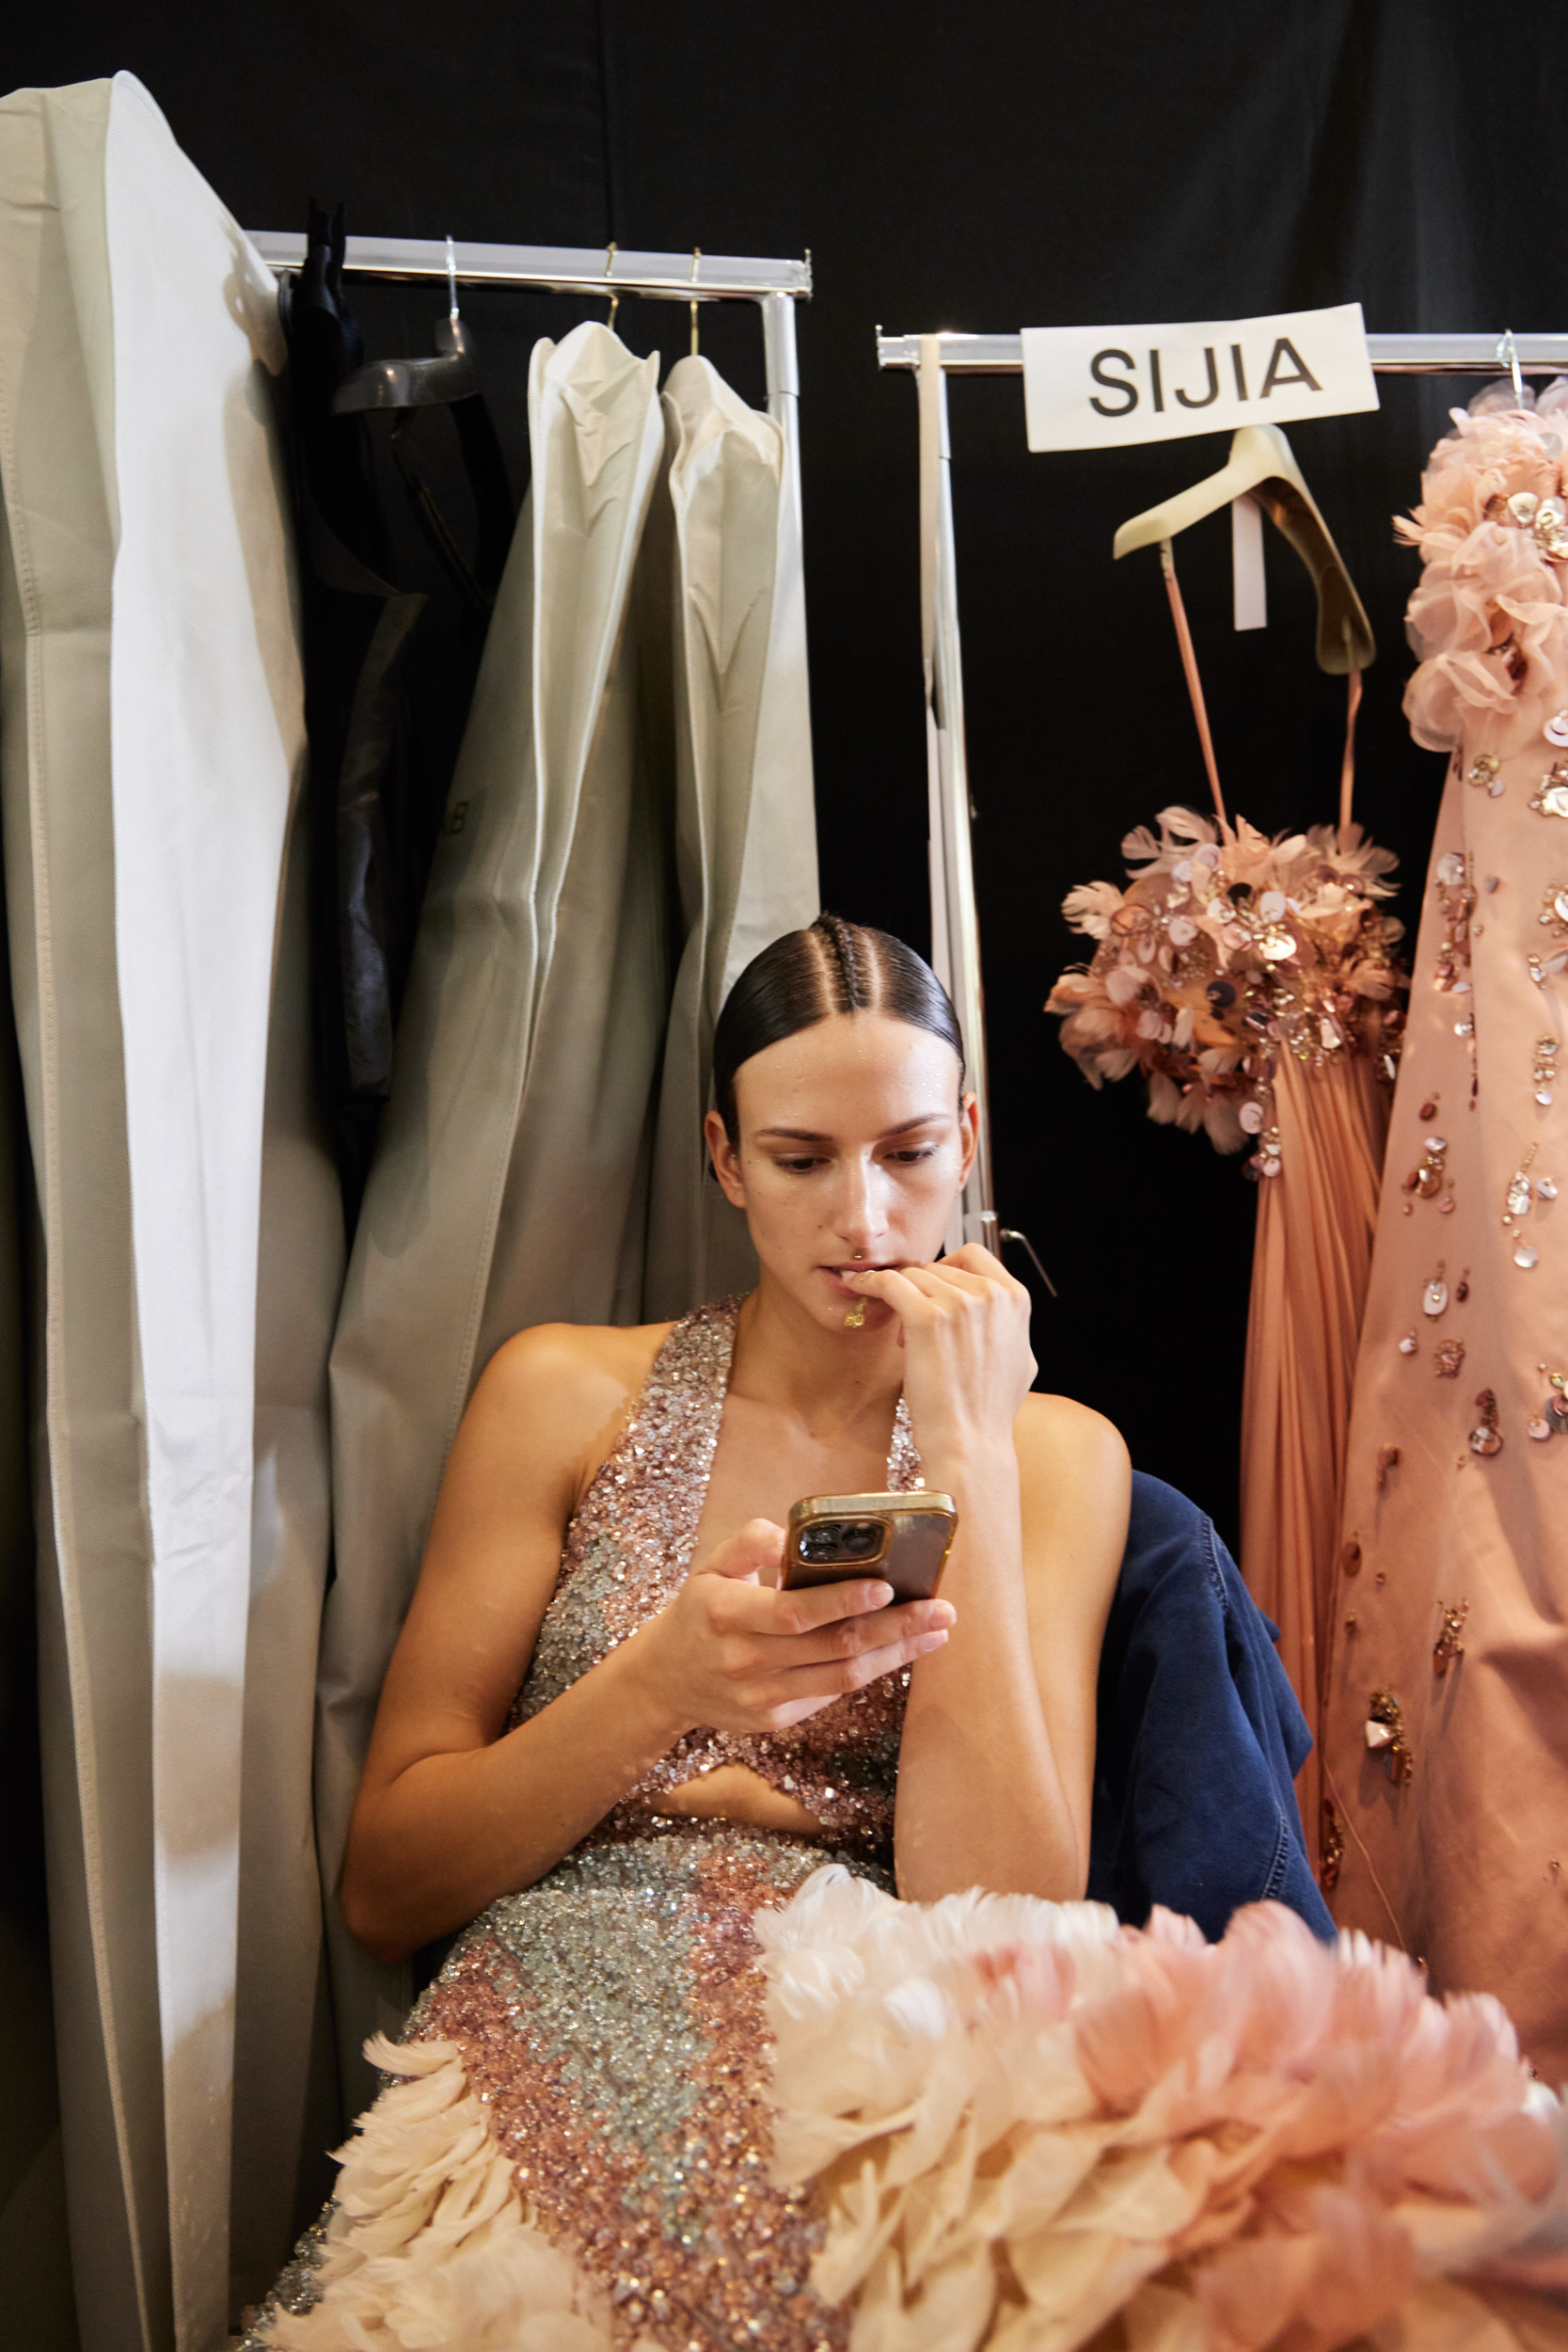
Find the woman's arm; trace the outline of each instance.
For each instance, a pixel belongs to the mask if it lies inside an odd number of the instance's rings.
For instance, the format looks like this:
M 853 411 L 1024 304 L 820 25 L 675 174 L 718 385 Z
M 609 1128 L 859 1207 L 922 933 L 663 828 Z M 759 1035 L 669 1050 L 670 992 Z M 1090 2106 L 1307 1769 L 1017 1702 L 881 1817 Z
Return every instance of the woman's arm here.
M 415 1599 L 388 1671 L 348 1840 L 341 1897 L 347 1925 L 378 1958 L 393 1960 L 468 1921 L 499 1895 L 531 1884 L 574 1847 L 694 1724 L 744 1733 L 781 1727 L 939 1645 L 953 1613 L 942 1601 L 882 1611 L 890 1588 L 874 1581 L 786 1595 L 759 1585 L 758 1571 L 778 1559 L 782 1532 L 758 1520 L 719 1549 L 665 1610 L 530 1721 L 500 1736 L 555 1586 L 565 1527 L 592 1465 L 641 1380 L 633 1334 L 545 1326 L 503 1347 L 478 1385 L 449 1459 Z
M 900 1756 L 895 1844 L 899 1891 L 909 1899 L 930 1899 L 973 1885 L 1063 1899 L 1082 1897 L 1086 1883 L 1099 1650 L 1126 1537 L 1131 1476 L 1124 1444 L 1108 1422 L 1066 1399 L 1029 1396 L 1028 1296 L 989 1253 L 970 1246 L 934 1267 L 863 1276 L 861 1286 L 899 1311 L 908 1359 L 906 1391 L 927 1486 L 954 1493 L 960 1522 L 942 1590 L 958 1611 L 954 1640 L 913 1670 Z

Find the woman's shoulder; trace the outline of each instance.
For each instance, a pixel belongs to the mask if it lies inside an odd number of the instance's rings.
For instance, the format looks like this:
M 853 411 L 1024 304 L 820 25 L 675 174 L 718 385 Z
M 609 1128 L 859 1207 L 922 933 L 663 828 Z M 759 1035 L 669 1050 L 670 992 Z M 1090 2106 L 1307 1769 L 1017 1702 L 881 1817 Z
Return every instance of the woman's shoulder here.
M 502 1343 L 489 1361 L 480 1385 L 497 1400 L 515 1407 L 548 1405 L 556 1414 L 584 1412 L 600 1419 L 641 1390 L 663 1343 L 674 1327 L 667 1323 L 610 1327 L 553 1322 L 525 1328 Z
M 1024 1399 L 1014 1427 L 1015 1445 L 1023 1466 L 1092 1475 L 1131 1467 L 1126 1444 L 1116 1425 L 1099 1411 L 1065 1395 L 1032 1391 Z
M 1075 1589 L 1089 1618 L 1101 1622 L 1118 1574 L 1126 1541 L 1131 1501 L 1132 1462 L 1122 1435 L 1105 1416 L 1067 1396 L 1030 1392 L 1015 1422 L 1014 1439 L 1020 1469 L 1026 1564 L 1037 1560 L 1056 1594 Z
M 502 1343 L 490 1359 L 471 1396 L 453 1458 L 486 1486 L 526 1474 L 564 1516 L 578 1503 L 587 1485 L 623 1431 L 672 1324 L 597 1327 L 557 1323 L 527 1327 Z

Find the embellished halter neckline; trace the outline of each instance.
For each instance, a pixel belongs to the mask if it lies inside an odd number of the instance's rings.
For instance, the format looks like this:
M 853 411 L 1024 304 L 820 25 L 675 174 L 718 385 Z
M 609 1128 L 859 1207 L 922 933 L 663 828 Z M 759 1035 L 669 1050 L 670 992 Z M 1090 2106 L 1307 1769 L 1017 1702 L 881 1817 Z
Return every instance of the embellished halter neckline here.
M 728 1391 L 739 1300 L 733 1298 L 694 1311 L 675 1325 L 661 1345 L 624 1431 L 594 1478 L 567 1529 L 558 1581 L 512 1721 L 530 1719 L 671 1601 L 689 1572 Z M 682 1737 L 603 1826 L 611 1834 L 629 1813 L 646 1820 L 646 1806 L 636 1804 L 726 1764 L 741 1764 L 795 1799 L 830 1833 L 881 1845 L 891 1835 L 898 1737 L 909 1679 L 907 1670 L 839 1700 L 785 1732 L 741 1738 L 699 1726 Z M 905 1400 L 899 1396 L 886 1469 L 888 1491 L 911 1491 L 919 1482 L 920 1463 Z

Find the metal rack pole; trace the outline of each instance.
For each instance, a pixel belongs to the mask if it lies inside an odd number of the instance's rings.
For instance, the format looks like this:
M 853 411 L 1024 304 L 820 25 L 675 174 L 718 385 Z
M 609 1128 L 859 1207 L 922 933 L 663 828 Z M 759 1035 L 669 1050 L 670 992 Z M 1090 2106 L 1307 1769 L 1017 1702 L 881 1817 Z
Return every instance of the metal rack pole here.
M 796 531 L 799 537 L 802 517 L 800 464 L 799 411 L 800 394 L 794 297 L 781 291 L 761 297 L 767 407 L 784 432 L 787 475 L 791 487 Z
M 1367 346 L 1374 372 L 1402 374 L 1507 374 L 1508 367 L 1499 338 L 1492 335 L 1367 335 Z M 1022 373 L 1022 339 L 1019 335 L 943 333 L 941 337 L 944 373 L 1008 374 Z M 1568 335 L 1517 334 L 1513 341 L 1522 373 L 1568 373 Z M 878 364 L 882 370 L 918 370 L 921 338 L 919 334 L 886 335 L 877 331 Z
M 499 245 L 468 241 L 453 243 L 455 272 L 459 283 L 505 285 L 591 295 L 615 294 L 680 302 L 745 299 L 759 301 L 774 294 L 805 300 L 812 293 L 812 262 L 721 255 Z M 345 240 L 344 272 L 393 280 L 447 279 L 447 241 L 350 236 Z M 292 232 L 250 231 L 251 243 L 273 268 L 299 267 L 306 257 L 306 237 Z
M 986 1036 L 971 827 L 972 811 L 964 723 L 962 660 L 958 601 L 945 373 L 938 384 L 940 487 L 938 501 L 934 675 L 935 727 L 930 742 L 931 899 L 933 958 L 950 988 L 964 1041 L 968 1081 L 976 1095 L 980 1112 L 977 1152 L 961 1204 L 962 1240 L 980 1242 L 1000 1255 L 991 1174 Z
M 351 235 L 345 239 L 344 273 L 395 282 L 447 281 L 450 268 L 459 284 L 512 287 L 588 296 L 632 296 L 680 303 L 746 300 L 756 304 L 762 314 L 767 407 L 783 428 L 797 536 L 801 525 L 799 431 L 799 385 L 794 305 L 813 294 L 811 255 L 800 260 L 594 248 L 562 248 L 452 241 L 450 256 L 447 241 Z M 274 269 L 299 268 L 306 258 L 307 241 L 302 233 L 261 230 L 247 232 L 260 256 Z
M 991 1181 L 990 1109 L 977 906 L 974 883 L 971 824 L 974 807 L 969 785 L 963 723 L 963 691 L 946 395 L 947 374 L 1021 374 L 1023 367 L 1021 336 L 942 333 L 941 495 L 938 506 L 935 660 L 941 754 L 932 777 L 931 883 L 933 946 L 939 961 L 944 953 L 979 1107 L 979 1151 L 963 1202 L 964 1235 L 996 1250 L 999 1232 Z M 1568 373 L 1568 335 L 1368 335 L 1368 347 L 1374 372 L 1402 374 L 1507 374 L 1509 343 L 1521 373 Z M 879 368 L 917 373 L 923 338 L 918 334 L 886 335 L 877 330 Z

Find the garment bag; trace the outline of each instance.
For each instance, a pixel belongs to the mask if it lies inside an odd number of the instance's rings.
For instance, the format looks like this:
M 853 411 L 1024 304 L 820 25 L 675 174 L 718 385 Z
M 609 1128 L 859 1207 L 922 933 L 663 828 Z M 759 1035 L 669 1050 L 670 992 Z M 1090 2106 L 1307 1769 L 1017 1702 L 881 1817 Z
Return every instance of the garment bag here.
M 647 831 L 630 771 L 637 757 L 626 629 L 634 569 L 663 443 L 655 359 L 638 360 L 606 328 L 590 324 L 535 350 L 529 383 L 532 481 L 499 593 L 430 883 L 398 1039 L 394 1084 L 354 1248 L 332 1363 L 336 1579 L 325 1618 L 318 1740 L 318 1828 L 333 1942 L 334 1992 L 348 2105 L 363 2106 L 374 2084 L 357 2053 L 367 2033 L 402 2025 L 408 1972 L 376 1967 L 342 1928 L 335 1899 L 346 1831 L 385 1671 L 413 1588 L 446 1455 L 485 1348 L 523 1322 L 556 1315 L 596 1321 L 633 1311 L 640 1271 L 636 1172 L 665 995 L 658 980 L 653 1033 L 638 991 L 658 979 L 649 896 L 663 891 L 661 865 L 639 879 L 614 871 Z M 509 1306 L 489 1306 L 502 1215 Z M 545 1201 L 564 1226 L 531 1232 L 528 1201 Z M 578 827 L 594 856 L 573 858 Z M 580 1001 L 551 980 L 568 975 Z
M 741 1213 L 731 1207 L 708 1174 L 702 1127 L 710 1098 L 713 1027 L 732 979 L 774 937 L 816 919 L 818 893 L 799 507 L 782 428 L 740 401 L 706 361 L 692 356 L 672 370 L 664 396 L 673 528 L 673 641 L 676 774 L 675 873 L 684 935 L 664 1060 L 649 1220 L 646 1312 L 668 1317 L 754 1282 L 757 1270 Z
M 0 1042 L 0 1781 L 7 1797 L 0 1821 L 0 2008 L 8 2026 L 0 2055 L 0 2275 L 25 2284 L 28 2352 L 76 2352 L 78 2338 L 71 2280 L 41 1838 L 36 1633 L 37 1548 L 31 1506 L 28 1432 L 28 1233 L 33 1206 L 25 1174 L 25 1120 L 9 1020 Z M 4 722 L 4 684 L 0 681 L 0 724 Z
M 6 493 L 4 801 L 12 976 L 46 1260 L 45 1395 L 40 1448 L 41 1659 L 53 1941 L 71 2236 L 84 2344 L 209 2346 L 225 2340 L 244 1681 L 251 1571 L 258 1232 L 267 1046 L 283 846 L 302 768 L 301 685 L 271 379 L 281 360 L 273 281 L 131 75 L 58 93 L 19 93 L 0 111 L 0 468 Z M 309 1836 L 298 1816 L 267 1824 L 280 1849 Z M 298 1480 L 277 1480 L 277 1515 L 294 1518 Z
M 343 1273 L 343 1216 L 337 1164 L 313 1080 L 309 930 L 309 854 L 308 802 L 301 791 L 293 802 L 282 881 L 267 1049 L 261 1183 L 249 1616 L 245 1662 L 231 2216 L 231 2303 L 242 2306 L 264 2296 L 300 2229 L 329 2191 L 333 2169 L 325 2155 L 343 2130 L 329 2021 L 313 1820 L 312 1756 L 316 1661 L 332 1534 L 327 1366 Z

